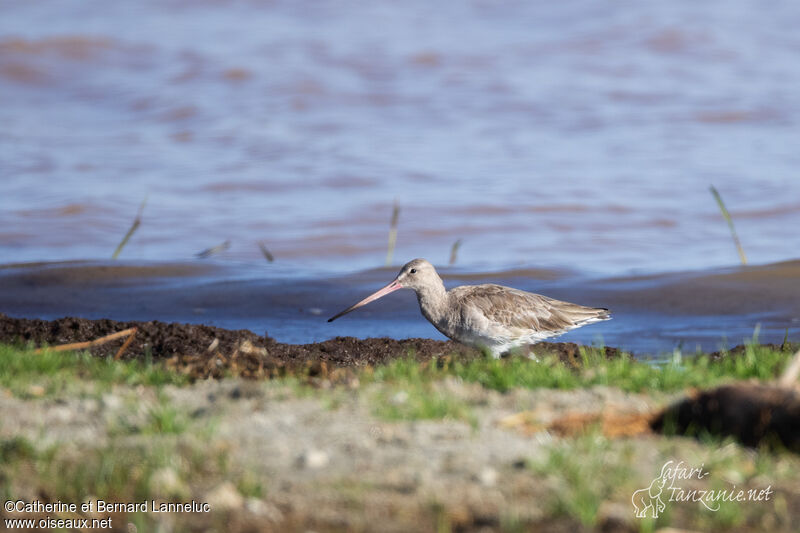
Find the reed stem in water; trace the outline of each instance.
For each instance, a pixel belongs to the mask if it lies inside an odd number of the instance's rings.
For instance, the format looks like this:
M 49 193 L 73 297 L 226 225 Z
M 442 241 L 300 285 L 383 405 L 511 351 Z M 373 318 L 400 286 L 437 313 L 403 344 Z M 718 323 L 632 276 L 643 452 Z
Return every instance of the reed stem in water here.
M 734 243 L 736 247 L 742 264 L 747 265 L 747 260 L 746 256 L 735 229 L 732 218 L 725 205 L 719 193 L 715 187 L 711 184 L 710 190 L 717 202 L 723 217 L 727 221 Z
M 131 226 L 117 247 L 112 255 L 112 259 L 117 259 L 123 248 L 124 248 L 128 241 L 138 228 L 141 223 L 141 216 L 144 208 L 147 201 L 147 194 L 143 201 Z
M 388 247 L 385 266 L 391 266 L 394 250 L 396 244 L 399 213 L 399 205 L 395 199 L 391 220 L 388 242 Z

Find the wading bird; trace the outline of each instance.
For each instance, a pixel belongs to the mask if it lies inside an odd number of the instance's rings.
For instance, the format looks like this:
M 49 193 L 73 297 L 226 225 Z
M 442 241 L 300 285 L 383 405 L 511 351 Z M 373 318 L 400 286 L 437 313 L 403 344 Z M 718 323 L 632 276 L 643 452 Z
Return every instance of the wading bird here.
M 357 303 L 330 318 L 328 323 L 396 290 L 406 288 L 415 290 L 422 315 L 442 333 L 453 340 L 475 348 L 488 350 L 495 358 L 517 348 L 534 344 L 545 339 L 559 335 L 577 327 L 611 318 L 608 309 L 587 307 L 512 288 L 494 284 L 488 284 L 456 287 L 448 291 L 431 263 L 424 259 L 414 259 L 403 266 L 395 279 L 386 286 Z

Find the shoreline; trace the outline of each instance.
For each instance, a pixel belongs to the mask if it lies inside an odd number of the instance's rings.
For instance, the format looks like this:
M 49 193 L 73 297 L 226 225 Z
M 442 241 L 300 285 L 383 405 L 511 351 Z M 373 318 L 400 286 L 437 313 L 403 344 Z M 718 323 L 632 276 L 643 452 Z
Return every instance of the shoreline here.
M 121 321 L 68 317 L 52 320 L 17 318 L 0 313 L 0 343 L 23 345 L 31 343 L 38 347 L 87 342 L 131 328 L 138 330 L 122 355 L 122 359 L 164 361 L 171 366 L 192 368 L 196 377 L 220 377 L 233 368 L 238 376 L 255 378 L 272 377 L 298 371 L 318 372 L 323 365 L 326 370 L 380 365 L 410 356 L 420 362 L 451 356 L 463 361 L 470 361 L 484 357 L 481 352 L 452 341 L 442 341 L 423 338 L 393 339 L 385 337 L 361 339 L 341 336 L 319 342 L 304 344 L 281 343 L 266 335 L 261 336 L 249 330 L 232 330 L 212 326 L 158 321 Z M 565 362 L 574 363 L 580 359 L 582 346 L 575 343 L 557 343 L 543 342 L 535 345 L 536 354 L 553 355 Z M 110 357 L 115 355 L 126 339 L 120 339 L 86 349 L 95 356 Z M 617 357 L 622 353 L 618 348 L 604 347 L 606 357 Z
M 421 362 L 447 357 L 467 362 L 485 357 L 481 352 L 452 341 L 444 341 L 422 338 L 395 339 L 384 337 L 361 339 L 341 336 L 314 343 L 302 344 L 281 343 L 267 335 L 259 335 L 247 329 L 234 330 L 204 325 L 155 321 L 121 321 L 68 317 L 52 320 L 17 318 L 0 313 L 0 344 L 50 346 L 92 341 L 131 328 L 136 328 L 136 333 L 121 355 L 124 360 L 164 361 L 170 366 L 191 369 L 191 375 L 199 378 L 224 376 L 229 371 L 246 378 L 269 378 L 301 371 L 314 373 L 336 369 L 383 365 L 410 356 Z M 582 351 L 599 349 L 570 342 L 541 342 L 531 347 L 537 355 L 554 357 L 573 366 L 580 366 Z M 638 360 L 662 360 L 669 354 L 634 354 L 615 347 L 601 347 L 603 355 L 610 359 L 626 354 Z M 95 356 L 113 357 L 127 339 L 120 339 L 86 349 Z M 718 359 L 726 353 L 736 354 L 744 351 L 745 345 L 741 344 L 724 351 L 710 352 L 712 359 Z M 782 350 L 785 346 L 777 344 L 762 344 L 773 349 Z
M 232 330 L 245 329 L 267 335 L 282 343 L 301 344 L 323 342 L 337 336 L 361 338 L 429 338 L 445 340 L 421 315 L 412 292 L 401 291 L 331 325 L 324 319 L 386 283 L 395 270 L 377 269 L 340 276 L 327 275 L 305 279 L 284 277 L 282 267 L 263 269 L 260 274 L 243 267 L 197 263 L 164 263 L 150 264 L 93 262 L 78 264 L 0 268 L 0 312 L 15 316 L 53 320 L 68 316 L 126 321 L 209 324 Z M 463 275 L 443 270 L 446 285 L 496 283 L 588 306 L 611 308 L 614 319 L 569 332 L 551 341 L 589 345 L 600 343 L 640 354 L 671 353 L 677 346 L 686 351 L 713 351 L 749 340 L 758 326 L 760 342 L 781 343 L 787 330 L 792 341 L 800 338 L 800 260 L 769 265 L 661 275 L 587 280 L 576 273 L 553 277 L 529 270 Z

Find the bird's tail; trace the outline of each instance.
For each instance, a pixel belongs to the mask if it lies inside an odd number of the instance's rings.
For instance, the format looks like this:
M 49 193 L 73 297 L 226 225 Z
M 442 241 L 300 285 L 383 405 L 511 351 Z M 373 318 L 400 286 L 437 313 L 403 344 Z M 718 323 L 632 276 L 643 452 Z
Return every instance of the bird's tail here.
M 573 310 L 572 317 L 575 327 L 581 326 L 601 321 L 612 319 L 609 309 L 605 308 L 601 308 L 581 307 L 580 310 L 574 311 Z
M 612 318 L 610 310 L 606 308 L 592 308 L 594 309 L 592 310 L 596 312 L 596 318 L 599 320 L 608 320 Z

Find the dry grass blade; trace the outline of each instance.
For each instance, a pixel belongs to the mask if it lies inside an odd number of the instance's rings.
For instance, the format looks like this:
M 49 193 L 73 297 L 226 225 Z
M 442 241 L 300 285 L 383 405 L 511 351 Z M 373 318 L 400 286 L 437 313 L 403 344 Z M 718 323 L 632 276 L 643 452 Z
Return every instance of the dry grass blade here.
M 133 330 L 131 334 L 129 335 L 127 339 L 116 353 L 114 357 L 115 360 L 119 360 L 127 348 L 129 347 L 133 340 L 138 329 L 136 328 L 132 328 Z
M 457 239 L 452 246 L 450 255 L 449 264 L 452 265 L 456 263 L 458 251 L 462 243 L 462 239 Z
M 717 202 L 723 217 L 727 222 L 729 227 L 742 264 L 747 265 L 747 259 L 736 232 L 734 226 L 732 218 L 725 205 L 717 189 L 713 185 L 710 186 L 710 190 Z
M 143 201 L 131 226 L 117 247 L 112 255 L 112 259 L 117 259 L 117 258 L 129 240 L 141 224 L 141 217 L 142 213 L 147 201 L 147 194 Z
M 386 266 L 391 266 L 394 250 L 396 244 L 398 220 L 399 218 L 399 206 L 396 200 L 394 203 L 390 227 L 386 260 Z
M 599 427 L 603 435 L 609 438 L 629 437 L 649 433 L 654 414 L 647 412 L 627 412 L 612 408 L 597 412 L 590 413 L 580 412 L 567 412 L 556 418 L 546 423 L 539 421 L 535 411 L 525 411 L 507 416 L 499 421 L 500 428 L 514 429 L 526 435 L 532 435 L 541 431 L 548 431 L 559 436 L 573 436 L 584 433 L 593 427 Z
M 264 243 L 263 242 L 259 242 L 258 244 L 261 251 L 266 260 L 270 263 L 274 261 L 274 257 L 266 247 Z
M 90 341 L 66 344 L 49 347 L 45 350 L 54 351 L 61 351 L 80 350 L 107 343 L 120 338 L 128 336 L 132 337 L 138 329 L 134 327 L 101 337 L 97 339 Z M 42 353 L 46 348 L 40 348 L 33 351 L 35 353 Z
M 218 245 L 204 250 L 196 254 L 196 257 L 203 259 L 222 252 L 226 250 L 230 247 L 231 241 L 227 240 L 222 243 Z

